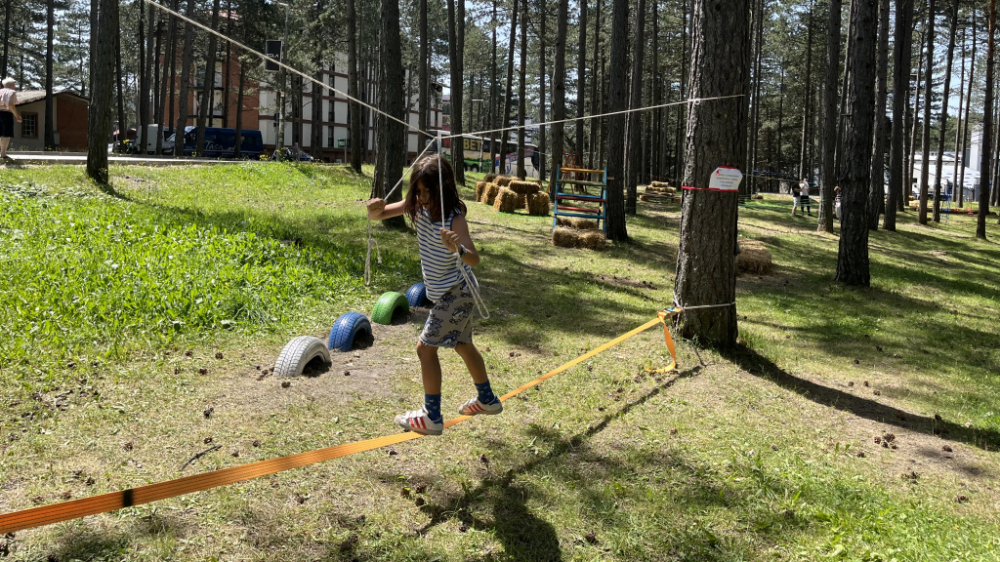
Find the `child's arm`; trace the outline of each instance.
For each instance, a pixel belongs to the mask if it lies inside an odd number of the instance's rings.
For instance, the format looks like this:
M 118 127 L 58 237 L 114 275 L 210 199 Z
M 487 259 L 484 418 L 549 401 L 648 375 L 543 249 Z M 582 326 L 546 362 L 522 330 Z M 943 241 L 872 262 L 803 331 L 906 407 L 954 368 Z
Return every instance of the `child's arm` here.
M 471 238 L 468 228 L 468 224 L 464 216 L 456 215 L 452 222 L 452 230 L 441 229 L 441 237 L 444 244 L 450 251 L 455 252 L 459 250 L 459 245 L 464 246 L 465 250 L 461 258 L 463 262 L 471 267 L 477 266 L 480 262 L 480 257 Z
M 383 220 L 399 216 L 404 213 L 404 201 L 399 201 L 388 205 L 384 199 L 378 198 L 373 198 L 366 203 L 369 219 L 374 220 Z

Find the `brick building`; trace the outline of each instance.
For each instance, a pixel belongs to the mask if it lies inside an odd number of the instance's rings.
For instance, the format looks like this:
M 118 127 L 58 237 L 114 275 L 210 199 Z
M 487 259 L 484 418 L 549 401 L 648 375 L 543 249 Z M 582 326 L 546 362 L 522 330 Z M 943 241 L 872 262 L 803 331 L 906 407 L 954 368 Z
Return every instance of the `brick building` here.
M 53 112 L 56 149 L 61 150 L 87 150 L 87 128 L 89 100 L 74 93 L 66 91 L 60 91 L 53 94 Z M 20 125 L 15 120 L 14 135 L 11 141 L 11 149 L 21 151 L 44 151 L 45 131 L 45 90 L 27 90 L 17 92 L 17 108 L 22 117 Z

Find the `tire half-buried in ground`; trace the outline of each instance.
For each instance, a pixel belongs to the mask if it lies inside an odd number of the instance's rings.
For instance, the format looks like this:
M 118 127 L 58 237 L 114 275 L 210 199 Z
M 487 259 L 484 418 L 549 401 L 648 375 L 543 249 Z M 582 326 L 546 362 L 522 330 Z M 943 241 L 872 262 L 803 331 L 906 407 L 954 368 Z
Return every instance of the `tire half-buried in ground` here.
M 355 348 L 356 342 L 359 347 L 367 347 L 373 340 L 371 325 L 367 317 L 357 312 L 347 312 L 337 318 L 331 330 L 327 347 L 332 351 L 348 352 Z
M 426 289 L 423 282 L 418 282 L 409 288 L 406 293 L 406 298 L 410 307 L 421 307 L 425 306 L 426 300 Z
M 313 336 L 298 336 L 290 341 L 283 349 L 275 364 L 274 373 L 276 377 L 286 377 L 301 376 L 308 368 L 312 373 L 329 367 L 332 363 L 329 351 L 325 342 Z
M 374 307 L 371 316 L 371 321 L 378 324 L 388 325 L 392 324 L 394 316 L 398 314 L 405 314 L 409 312 L 409 304 L 405 296 L 397 292 L 386 292 L 379 298 Z

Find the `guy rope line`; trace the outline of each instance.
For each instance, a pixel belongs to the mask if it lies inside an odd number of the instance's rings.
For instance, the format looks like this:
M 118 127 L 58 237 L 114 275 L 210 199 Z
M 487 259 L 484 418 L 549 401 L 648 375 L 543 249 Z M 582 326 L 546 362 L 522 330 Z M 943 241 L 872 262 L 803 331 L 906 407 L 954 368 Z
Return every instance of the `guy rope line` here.
M 150 0 L 143 0 L 148 4 L 196 26 L 257 56 L 280 66 L 312 83 L 320 86 L 343 96 L 349 100 L 367 108 L 428 137 L 434 136 L 422 130 L 363 101 L 353 97 L 282 62 L 278 61 L 227 36 L 193 19 Z
M 109 493 L 0 515 L 0 535 L 122 509 L 245 481 L 263 476 L 422 438 L 423 435 L 413 432 L 405 432 L 237 466 Z M 500 397 L 500 401 L 505 401 L 658 324 L 663 324 L 665 341 L 671 356 L 671 362 L 662 372 L 674 370 L 677 366 L 676 351 L 666 320 L 681 313 L 682 309 L 672 308 L 659 311 L 656 318 L 529 382 Z M 472 416 L 460 416 L 446 421 L 443 427 L 448 428 L 468 420 Z

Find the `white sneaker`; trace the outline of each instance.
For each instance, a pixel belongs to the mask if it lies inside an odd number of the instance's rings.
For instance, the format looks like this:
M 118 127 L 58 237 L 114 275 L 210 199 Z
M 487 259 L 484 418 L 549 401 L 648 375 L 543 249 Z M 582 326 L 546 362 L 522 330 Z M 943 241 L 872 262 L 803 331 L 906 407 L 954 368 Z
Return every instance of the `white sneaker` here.
M 482 403 L 477 397 L 468 401 L 459 408 L 460 415 L 471 416 L 480 414 L 489 415 L 495 415 L 501 413 L 503 410 L 503 403 L 498 401 L 494 404 L 488 405 Z
M 421 409 L 412 411 L 396 416 L 395 420 L 403 429 L 426 435 L 441 435 L 443 431 L 443 420 L 438 422 L 434 422 L 429 418 L 425 409 Z

